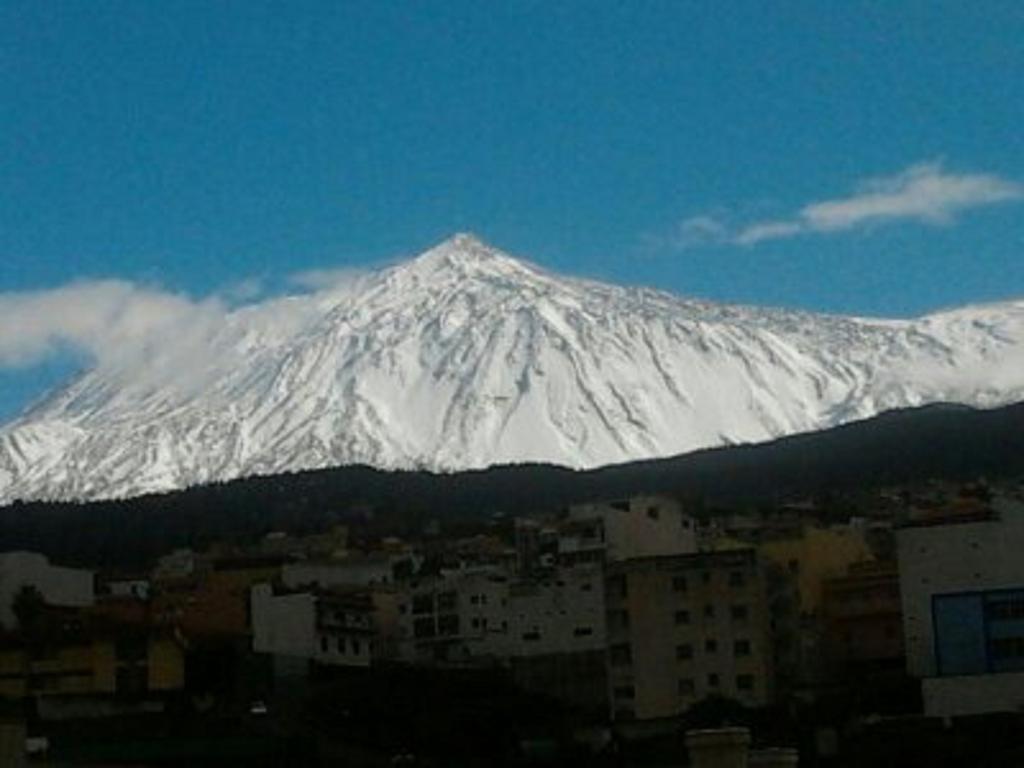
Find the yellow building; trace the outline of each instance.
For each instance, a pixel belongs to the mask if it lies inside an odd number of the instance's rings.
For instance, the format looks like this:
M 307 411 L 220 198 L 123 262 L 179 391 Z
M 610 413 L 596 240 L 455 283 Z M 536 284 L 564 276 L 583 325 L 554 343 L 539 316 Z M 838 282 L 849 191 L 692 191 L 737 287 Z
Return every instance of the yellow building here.
M 140 634 L 134 626 L 123 633 L 107 631 L 96 633 L 75 628 L 43 643 L 30 644 L 9 642 L 0 651 L 0 698 L 15 699 L 36 696 L 96 695 L 113 694 L 139 694 L 183 690 L 185 681 L 184 646 L 170 633 Z
M 607 629 L 610 701 L 615 720 L 664 718 L 678 715 L 703 698 L 714 695 L 733 698 L 751 707 L 767 705 L 773 690 L 768 608 L 760 565 L 754 549 L 642 558 L 608 564 L 606 574 Z
M 834 529 L 811 526 L 803 526 L 799 536 L 763 542 L 759 547 L 762 556 L 785 572 L 791 575 L 797 587 L 800 613 L 805 616 L 817 615 L 820 609 L 825 580 L 844 575 L 852 564 L 873 559 L 873 555 L 862 534 L 851 528 Z

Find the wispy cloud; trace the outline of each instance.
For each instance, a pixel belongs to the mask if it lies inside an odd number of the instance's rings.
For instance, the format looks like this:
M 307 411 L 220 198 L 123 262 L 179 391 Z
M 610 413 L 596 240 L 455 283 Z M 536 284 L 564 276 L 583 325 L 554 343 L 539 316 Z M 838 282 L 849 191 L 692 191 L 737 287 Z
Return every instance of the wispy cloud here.
M 102 361 L 166 335 L 168 331 L 194 325 L 222 314 L 224 310 L 219 298 L 196 302 L 183 296 L 138 286 L 126 281 L 105 280 L 78 282 L 50 290 L 0 294 L 0 367 L 24 367 L 33 365 L 64 346 L 72 346 Z
M 997 175 L 986 173 L 958 173 L 947 171 L 939 161 L 915 164 L 895 175 L 862 180 L 848 196 L 807 203 L 791 216 L 736 224 L 719 214 L 694 216 L 681 222 L 674 244 L 683 248 L 711 244 L 726 244 L 752 246 L 762 242 L 816 234 L 826 234 L 903 221 L 913 221 L 929 225 L 948 225 L 955 221 L 958 215 L 971 209 L 1024 199 L 1024 185 Z
M 370 268 L 358 267 L 341 267 L 343 268 L 305 270 L 290 275 L 287 282 L 298 288 L 309 291 L 316 291 L 327 290 L 352 283 L 364 277 L 372 271 Z

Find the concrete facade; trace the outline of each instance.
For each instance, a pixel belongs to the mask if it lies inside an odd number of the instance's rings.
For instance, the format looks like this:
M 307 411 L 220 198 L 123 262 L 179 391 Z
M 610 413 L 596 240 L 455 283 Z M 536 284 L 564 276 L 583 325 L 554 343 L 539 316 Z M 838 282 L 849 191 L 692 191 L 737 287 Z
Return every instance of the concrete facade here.
M 897 537 L 908 673 L 921 679 L 926 715 L 953 716 L 1015 711 L 1024 708 L 1024 562 L 1024 503 L 997 501 L 987 513 L 935 518 L 898 530 Z
M 697 521 L 685 512 L 681 503 L 672 498 L 656 496 L 640 496 L 628 499 L 571 506 L 569 510 L 569 519 L 573 521 L 599 520 L 603 527 L 603 539 L 605 546 L 605 559 L 610 562 L 634 558 L 672 555 L 697 551 Z
M 753 707 L 769 703 L 773 689 L 769 615 L 762 572 L 754 550 L 740 550 L 636 559 L 608 565 L 606 576 L 607 629 L 610 697 L 613 717 L 618 720 L 665 718 L 678 715 L 708 695 L 725 695 Z
M 7 628 L 15 628 L 16 618 L 12 609 L 15 596 L 24 586 L 31 586 L 38 590 L 47 604 L 60 607 L 88 607 L 95 603 L 95 574 L 91 571 L 52 565 L 44 555 L 30 552 L 8 552 L 0 555 L 0 623 Z

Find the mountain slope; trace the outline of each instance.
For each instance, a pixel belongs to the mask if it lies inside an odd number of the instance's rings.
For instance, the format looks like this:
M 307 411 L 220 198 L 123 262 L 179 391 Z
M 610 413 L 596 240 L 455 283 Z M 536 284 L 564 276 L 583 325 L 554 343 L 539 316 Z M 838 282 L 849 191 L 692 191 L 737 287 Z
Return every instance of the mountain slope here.
M 389 468 L 463 469 L 505 462 L 536 461 L 583 467 L 675 454 L 702 447 L 760 440 L 835 425 L 893 408 L 944 400 L 986 407 L 1024 399 L 1024 302 L 971 307 L 908 321 L 870 320 L 711 304 L 644 289 L 625 288 L 554 276 L 461 234 L 406 263 L 315 294 L 283 299 L 230 312 L 208 332 L 149 345 L 144 360 L 132 356 L 84 375 L 0 432 L 0 502 L 20 498 L 92 498 L 117 497 L 251 475 L 356 463 Z

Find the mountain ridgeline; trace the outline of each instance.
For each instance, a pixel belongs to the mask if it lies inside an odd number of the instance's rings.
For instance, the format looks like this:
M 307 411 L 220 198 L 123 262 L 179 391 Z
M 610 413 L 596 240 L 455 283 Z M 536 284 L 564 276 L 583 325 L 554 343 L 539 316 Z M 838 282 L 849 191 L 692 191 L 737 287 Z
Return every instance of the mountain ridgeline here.
M 378 533 L 414 533 L 431 521 L 452 525 L 555 511 L 571 503 L 643 493 L 669 493 L 705 510 L 763 505 L 810 496 L 824 499 L 837 494 L 918 483 L 934 479 L 957 481 L 1024 477 L 1024 403 L 988 410 L 946 405 L 900 410 L 821 432 L 791 436 L 763 444 L 712 449 L 671 458 L 642 461 L 585 471 L 531 464 L 455 473 L 385 470 L 357 466 L 257 477 L 139 498 L 85 503 L 19 502 L 0 510 L 0 550 L 27 549 L 42 551 L 61 562 L 126 567 L 140 566 L 176 546 L 203 546 L 214 541 L 253 539 L 272 530 L 314 531 L 340 522 Z
M 461 234 L 405 263 L 338 282 L 311 293 L 273 299 L 231 310 L 197 312 L 184 326 L 143 335 L 0 430 L 0 500 L 89 500 L 130 497 L 247 477 L 341 466 L 456 472 L 499 464 L 533 463 L 592 468 L 725 445 L 754 443 L 843 424 L 888 410 L 944 401 L 989 408 L 1024 400 L 1024 305 L 1022 301 L 967 307 L 909 320 L 868 319 L 709 303 L 647 289 L 623 287 L 555 275 Z

